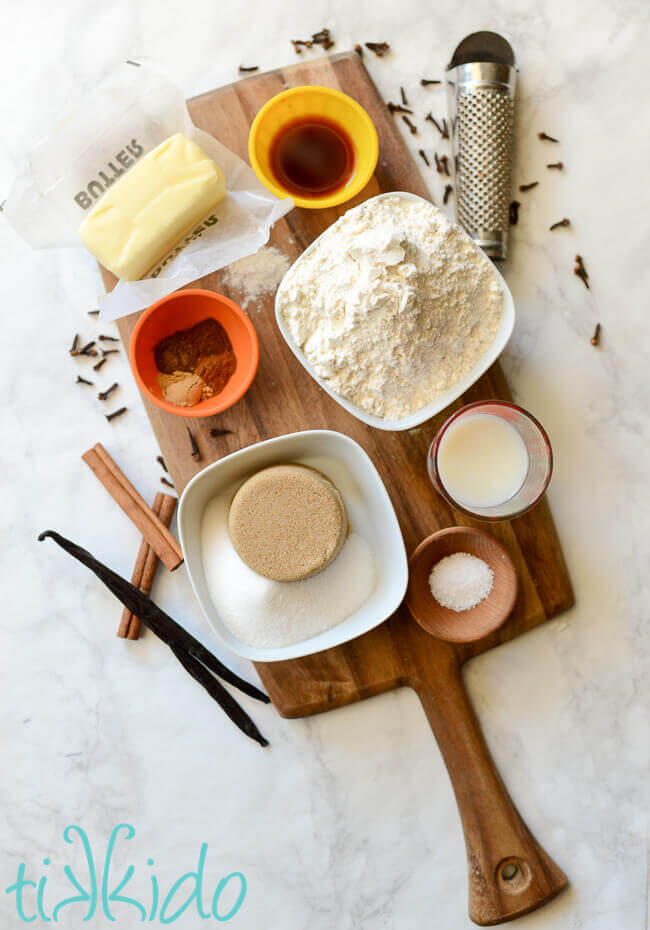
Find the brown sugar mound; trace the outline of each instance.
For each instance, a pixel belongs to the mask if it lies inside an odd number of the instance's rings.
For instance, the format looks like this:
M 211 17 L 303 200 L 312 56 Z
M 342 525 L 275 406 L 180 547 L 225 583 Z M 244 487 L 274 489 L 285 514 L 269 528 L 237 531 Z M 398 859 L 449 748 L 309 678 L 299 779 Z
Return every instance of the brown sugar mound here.
M 224 326 L 213 318 L 207 318 L 194 326 L 166 337 L 155 347 L 154 354 L 156 365 L 159 371 L 169 375 L 177 371 L 194 371 L 201 358 L 221 355 L 227 351 L 232 352 L 232 345 Z
M 340 493 L 328 479 L 315 470 L 301 465 L 288 464 L 266 467 L 243 483 L 234 496 L 229 513 L 229 531 L 235 549 L 244 562 L 255 572 L 270 579 L 289 582 L 307 578 L 323 570 L 336 558 L 344 543 L 348 527 L 347 515 Z

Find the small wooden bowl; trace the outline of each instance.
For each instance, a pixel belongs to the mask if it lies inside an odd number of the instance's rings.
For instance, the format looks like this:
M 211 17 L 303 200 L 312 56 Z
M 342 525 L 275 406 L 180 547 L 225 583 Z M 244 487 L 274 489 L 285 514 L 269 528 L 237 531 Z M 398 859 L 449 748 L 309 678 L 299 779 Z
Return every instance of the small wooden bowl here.
M 412 554 L 409 561 L 409 581 L 406 598 L 407 605 L 414 618 L 424 630 L 439 639 L 457 643 L 466 643 L 478 640 L 497 630 L 506 620 L 514 608 L 518 589 L 518 578 L 512 559 L 503 545 L 487 533 L 477 529 L 465 527 L 451 527 L 437 532 L 423 540 Z M 429 577 L 435 564 L 445 557 L 457 552 L 465 552 L 480 558 L 488 564 L 494 573 L 493 587 L 488 597 L 473 608 L 458 612 L 442 606 L 433 597 L 429 584 Z

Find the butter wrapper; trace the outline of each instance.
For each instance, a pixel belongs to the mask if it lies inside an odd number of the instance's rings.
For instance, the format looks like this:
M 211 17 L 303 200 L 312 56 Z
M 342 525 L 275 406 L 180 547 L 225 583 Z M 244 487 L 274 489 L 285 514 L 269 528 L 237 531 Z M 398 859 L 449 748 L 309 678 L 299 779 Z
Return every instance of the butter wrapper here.
M 182 92 L 153 64 L 125 62 L 113 71 L 44 137 L 23 162 L 2 212 L 18 233 L 34 248 L 82 247 L 78 227 L 105 192 L 148 152 L 178 131 L 195 141 L 208 156 L 215 161 L 225 176 L 227 196 L 200 222 L 141 281 L 119 281 L 112 293 L 99 295 L 100 319 L 112 320 L 137 311 L 169 293 L 258 250 L 268 241 L 271 226 L 294 206 L 291 199 L 278 199 L 259 182 L 253 170 L 239 157 L 192 122 Z

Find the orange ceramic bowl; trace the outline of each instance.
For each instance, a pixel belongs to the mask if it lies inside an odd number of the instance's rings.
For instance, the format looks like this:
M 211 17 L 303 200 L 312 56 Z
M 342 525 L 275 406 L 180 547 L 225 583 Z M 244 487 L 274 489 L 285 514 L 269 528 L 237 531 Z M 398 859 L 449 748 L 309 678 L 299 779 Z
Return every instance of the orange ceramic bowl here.
M 225 296 L 204 289 L 188 289 L 174 292 L 155 302 L 142 313 L 132 333 L 129 355 L 131 367 L 140 390 L 144 397 L 166 412 L 185 417 L 207 417 L 221 412 L 232 406 L 246 393 L 255 376 L 259 359 L 259 347 L 257 335 L 251 321 L 241 308 Z M 220 393 L 191 407 L 178 406 L 165 400 L 158 382 L 158 372 L 153 351 L 161 340 L 176 332 L 189 328 L 210 317 L 216 319 L 225 329 L 230 339 L 237 361 L 236 370 Z

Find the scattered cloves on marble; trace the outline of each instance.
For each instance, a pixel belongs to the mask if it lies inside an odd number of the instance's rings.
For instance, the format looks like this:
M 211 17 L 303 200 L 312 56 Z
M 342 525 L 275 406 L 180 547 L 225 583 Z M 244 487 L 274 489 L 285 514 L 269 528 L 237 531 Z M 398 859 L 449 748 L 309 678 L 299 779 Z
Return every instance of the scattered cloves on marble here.
M 107 360 L 106 357 L 102 357 L 97 363 L 92 366 L 94 371 L 99 371 L 103 365 L 104 365 Z
M 101 348 L 100 350 L 102 354 L 103 357 L 105 357 L 112 354 L 119 354 L 119 349 L 116 348 L 112 349 L 105 349 Z
M 434 153 L 434 158 L 437 172 L 440 174 L 443 173 L 443 166 L 442 166 L 440 158 L 437 152 Z
M 570 226 L 570 220 L 567 218 L 563 218 L 563 219 L 552 224 L 549 228 L 550 231 L 563 227 L 567 227 Z
M 110 396 L 120 385 L 116 382 L 104 391 L 98 393 L 98 399 L 103 401 L 107 400 Z
M 94 310 L 88 311 L 87 315 L 94 316 L 98 316 L 100 311 L 98 310 L 100 309 L 96 309 Z
M 446 205 L 450 197 L 453 192 L 453 186 L 450 184 L 446 184 L 443 199 L 443 205 Z
M 413 110 L 399 104 L 396 104 L 389 101 L 386 105 L 388 109 L 391 114 L 399 113 L 400 114 L 406 114 L 413 115 Z
M 580 278 L 583 282 L 586 288 L 590 290 L 589 280 L 589 276 L 584 265 L 582 257 L 578 253 L 575 258 L 574 274 Z
M 403 121 L 408 127 L 412 135 L 413 134 L 417 134 L 418 130 L 416 125 L 410 120 L 407 115 L 402 116 Z
M 93 382 L 85 378 L 80 375 L 77 375 L 76 382 L 74 383 L 81 384 L 92 386 Z
M 240 65 L 238 69 L 239 73 L 251 73 L 255 72 L 259 70 L 259 66 L 248 66 Z
M 553 169 L 562 170 L 564 166 L 562 161 L 559 161 L 555 163 L 550 163 L 545 166 L 549 169 Z
M 409 105 L 405 92 L 404 87 L 400 85 L 400 93 L 402 104 L 406 107 L 410 106 Z
M 302 48 L 311 48 L 315 45 L 321 45 L 326 51 L 335 44 L 331 36 L 329 29 L 324 28 L 311 35 L 311 39 L 305 40 L 290 40 L 297 54 L 301 54 Z
M 444 155 L 440 157 L 440 162 L 442 169 L 443 173 L 448 177 L 450 177 L 450 174 L 448 162 L 448 155 Z
M 365 47 L 369 50 L 373 52 L 379 57 L 383 57 L 390 49 L 389 43 L 385 42 L 365 42 Z
M 424 162 L 427 166 L 428 167 L 430 167 L 430 162 L 427 156 L 425 151 L 423 149 L 419 149 L 418 152 Z
M 426 79 L 422 78 L 420 81 L 420 85 L 424 87 L 434 85 L 439 85 L 443 82 L 441 80 L 431 79 Z
M 115 342 L 119 342 L 119 338 L 113 336 L 100 334 L 97 338 L 101 341 Z
M 79 334 L 75 334 L 72 343 L 69 353 L 73 356 L 77 354 L 77 350 L 79 338 Z
M 156 458 L 157 461 L 161 466 L 166 473 L 168 472 L 168 469 L 162 455 L 158 455 Z
M 538 186 L 539 182 L 535 181 L 530 183 L 519 185 L 519 192 L 526 192 Z
M 449 135 L 446 121 L 444 118 L 442 125 L 434 118 L 431 112 L 425 116 L 425 120 L 430 121 L 436 128 L 440 134 L 443 139 L 448 139 Z
M 187 427 L 188 436 L 190 441 L 191 455 L 194 459 L 198 461 L 201 457 L 199 448 L 194 435 L 189 427 Z
M 545 141 L 549 141 L 555 143 L 559 143 L 559 140 L 557 138 L 553 137 L 542 131 L 537 134 L 539 139 Z
M 92 356 L 96 356 L 98 351 L 94 348 L 95 344 L 95 340 L 92 340 L 89 342 L 80 349 L 76 350 L 72 354 Z
M 120 416 L 127 411 L 127 407 L 124 406 L 109 414 L 105 414 L 106 418 L 109 422 L 116 418 Z
M 167 486 L 167 487 L 171 488 L 175 490 L 175 486 L 174 485 L 169 479 L 164 476 L 160 478 L 160 482 Z
M 597 323 L 592 337 L 590 341 L 593 346 L 600 346 L 601 323 Z
M 511 202 L 509 210 L 509 219 L 510 225 L 515 225 L 518 223 L 520 202 L 515 200 Z

